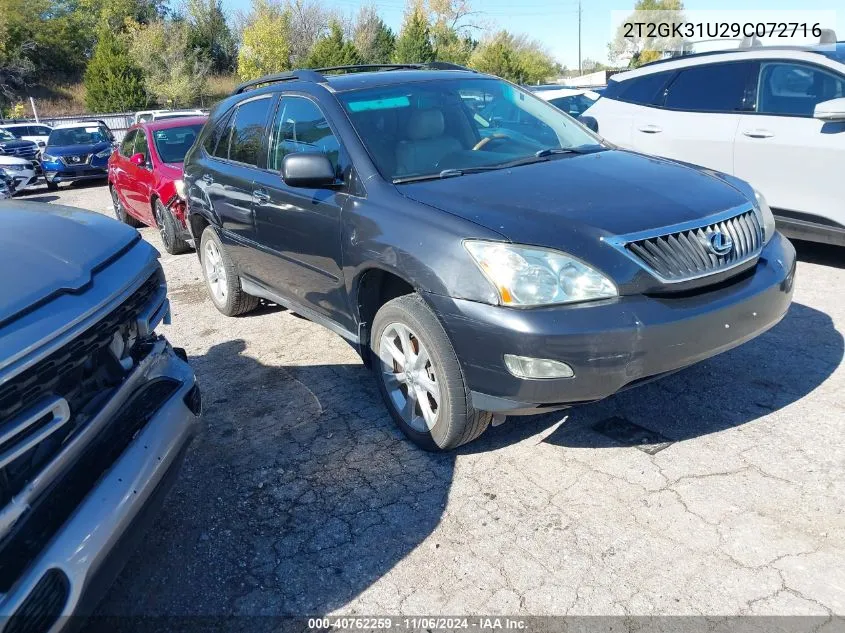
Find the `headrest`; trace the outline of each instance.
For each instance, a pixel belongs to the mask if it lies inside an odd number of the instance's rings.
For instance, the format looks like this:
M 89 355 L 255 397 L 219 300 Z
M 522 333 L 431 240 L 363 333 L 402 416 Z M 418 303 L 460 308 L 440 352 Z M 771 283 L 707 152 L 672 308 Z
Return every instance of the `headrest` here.
M 444 117 L 442 111 L 438 109 L 430 109 L 426 110 L 416 110 L 412 112 L 407 123 L 407 136 L 409 140 L 420 140 L 432 138 L 440 136 L 444 133 L 445 127 Z

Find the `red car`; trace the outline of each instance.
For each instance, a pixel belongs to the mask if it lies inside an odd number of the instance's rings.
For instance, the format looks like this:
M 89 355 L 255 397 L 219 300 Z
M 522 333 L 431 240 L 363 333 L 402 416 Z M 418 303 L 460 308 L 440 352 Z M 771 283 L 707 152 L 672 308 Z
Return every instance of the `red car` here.
M 134 227 L 145 225 L 159 228 L 166 252 L 173 254 L 187 252 L 194 244 L 186 225 L 186 209 L 182 177 L 184 158 L 206 121 L 207 117 L 185 117 L 136 124 L 128 129 L 125 137 L 108 161 L 108 179 L 114 210 L 118 219 Z

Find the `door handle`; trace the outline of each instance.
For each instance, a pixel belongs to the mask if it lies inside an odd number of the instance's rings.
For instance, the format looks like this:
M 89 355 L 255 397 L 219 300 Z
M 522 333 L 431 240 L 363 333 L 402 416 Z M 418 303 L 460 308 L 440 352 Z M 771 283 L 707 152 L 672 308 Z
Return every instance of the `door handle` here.
M 253 191 L 253 196 L 256 201 L 260 203 L 267 203 L 270 199 L 270 195 L 266 191 L 259 189 Z
M 638 127 L 639 131 L 650 134 L 654 134 L 662 132 L 662 128 L 656 125 L 652 124 L 649 124 Z
M 774 136 L 773 132 L 763 129 L 753 129 L 751 130 L 744 130 L 742 133 L 746 136 L 752 138 L 769 138 Z
M 201 178 L 202 181 L 209 185 L 213 183 L 214 182 L 214 178 L 209 174 L 204 174 Z

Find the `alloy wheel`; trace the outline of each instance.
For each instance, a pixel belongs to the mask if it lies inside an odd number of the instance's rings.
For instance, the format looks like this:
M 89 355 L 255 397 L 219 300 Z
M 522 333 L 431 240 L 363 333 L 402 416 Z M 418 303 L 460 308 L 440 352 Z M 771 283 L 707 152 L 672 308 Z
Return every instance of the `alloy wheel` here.
M 381 361 L 381 375 L 391 401 L 405 422 L 414 430 L 420 432 L 428 432 L 435 426 L 440 412 L 441 392 L 438 371 L 431 356 L 419 337 L 407 326 L 401 323 L 391 323 L 384 329 L 379 344 L 379 354 Z
M 209 288 L 214 298 L 218 304 L 225 304 L 227 295 L 227 276 L 222 256 L 217 245 L 213 240 L 208 240 L 204 248 L 204 255 L 203 259 L 204 269 Z

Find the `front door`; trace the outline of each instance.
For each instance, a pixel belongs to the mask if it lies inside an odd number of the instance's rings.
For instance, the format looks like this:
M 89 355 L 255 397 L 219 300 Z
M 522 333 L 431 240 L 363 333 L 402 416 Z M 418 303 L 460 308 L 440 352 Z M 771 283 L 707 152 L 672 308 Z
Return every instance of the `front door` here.
M 267 168 L 258 174 L 254 185 L 256 230 L 256 238 L 269 261 L 262 269 L 262 281 L 278 293 L 333 320 L 350 327 L 343 283 L 341 252 L 341 211 L 349 196 L 343 187 L 332 189 L 289 188 L 283 181 L 280 174 L 284 155 L 297 152 L 323 152 L 329 157 L 339 175 L 347 171 L 348 159 L 331 127 L 316 103 L 303 96 L 283 96 L 277 107 L 271 132 Z
M 150 203 L 150 195 L 154 182 L 149 148 L 146 134 L 144 130 L 138 128 L 134 144 L 134 154 L 143 154 L 146 162 L 140 166 L 127 161 L 125 169 L 126 183 L 124 189 L 126 203 L 131 214 L 140 219 L 149 226 L 156 226 Z
M 735 140 L 735 174 L 750 183 L 765 196 L 769 205 L 778 213 L 820 216 L 845 227 L 845 198 L 839 181 L 842 163 L 845 158 L 845 122 L 827 122 L 813 118 L 813 110 L 818 103 L 831 99 L 845 97 L 845 77 L 815 65 L 782 61 L 762 62 L 757 87 L 756 112 L 742 116 Z

